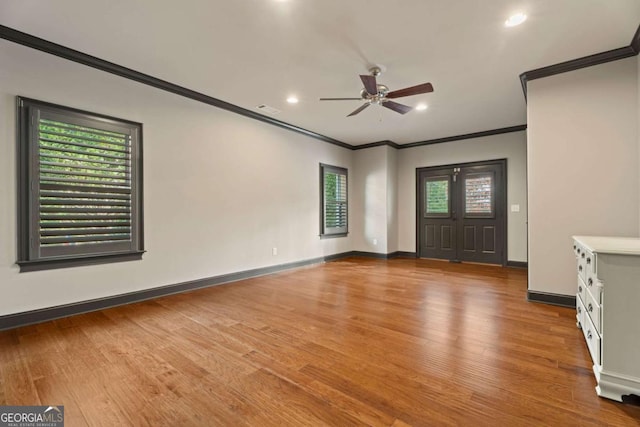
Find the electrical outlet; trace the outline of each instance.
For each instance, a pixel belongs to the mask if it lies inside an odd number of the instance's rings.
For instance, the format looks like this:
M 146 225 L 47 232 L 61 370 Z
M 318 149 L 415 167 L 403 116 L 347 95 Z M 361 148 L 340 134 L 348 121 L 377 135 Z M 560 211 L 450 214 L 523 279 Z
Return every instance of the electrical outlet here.
M 374 238 L 373 241 L 373 245 L 377 245 L 378 242 L 376 238 Z
M 272 250 L 272 254 L 273 256 L 277 256 L 278 252 L 278 251 L 277 247 L 273 247 Z

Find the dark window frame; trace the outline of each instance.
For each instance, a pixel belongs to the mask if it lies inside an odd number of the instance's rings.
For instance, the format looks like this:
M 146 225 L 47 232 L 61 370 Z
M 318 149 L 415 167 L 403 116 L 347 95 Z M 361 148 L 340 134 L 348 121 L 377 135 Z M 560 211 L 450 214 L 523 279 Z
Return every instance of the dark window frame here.
M 136 122 L 18 96 L 16 100 L 17 106 L 16 126 L 17 132 L 18 216 L 18 258 L 16 262 L 20 267 L 21 272 L 135 260 L 141 259 L 144 251 L 143 190 L 143 163 L 142 124 Z M 121 244 L 101 243 L 90 245 L 69 245 L 58 250 L 47 250 L 41 245 L 40 222 L 40 152 L 38 147 L 40 143 L 40 117 L 55 117 L 65 119 L 60 121 L 78 126 L 90 124 L 92 128 L 108 131 L 112 129 L 125 129 L 129 132 L 131 149 L 128 174 L 131 173 L 131 207 L 130 230 L 131 239 Z
M 345 237 L 348 235 L 349 215 L 348 169 L 331 165 L 320 163 L 320 186 L 319 190 L 320 196 L 320 238 L 330 238 Z M 344 227 L 327 227 L 325 219 L 325 207 L 326 203 L 325 184 L 325 176 L 327 172 L 345 176 L 345 183 L 346 195 L 345 199 L 346 215 L 346 223 Z

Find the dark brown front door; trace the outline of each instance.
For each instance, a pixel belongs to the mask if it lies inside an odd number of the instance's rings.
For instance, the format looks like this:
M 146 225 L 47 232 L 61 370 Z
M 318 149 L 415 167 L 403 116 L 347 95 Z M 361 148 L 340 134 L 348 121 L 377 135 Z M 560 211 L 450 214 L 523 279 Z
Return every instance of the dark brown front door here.
M 420 257 L 498 264 L 506 265 L 506 182 L 505 178 L 506 160 L 492 161 L 417 169 L 418 190 L 417 194 L 418 212 L 418 253 Z

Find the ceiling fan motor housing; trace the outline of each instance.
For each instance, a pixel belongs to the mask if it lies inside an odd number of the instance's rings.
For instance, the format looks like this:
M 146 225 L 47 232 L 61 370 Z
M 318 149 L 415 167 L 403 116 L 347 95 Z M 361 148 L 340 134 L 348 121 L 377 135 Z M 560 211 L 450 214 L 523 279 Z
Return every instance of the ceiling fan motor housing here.
M 384 98 L 389 91 L 389 88 L 386 86 L 381 84 L 377 84 L 377 94 L 373 95 L 369 94 L 364 87 L 361 91 L 360 96 L 364 99 L 362 100 L 373 101 L 379 100 L 383 98 Z

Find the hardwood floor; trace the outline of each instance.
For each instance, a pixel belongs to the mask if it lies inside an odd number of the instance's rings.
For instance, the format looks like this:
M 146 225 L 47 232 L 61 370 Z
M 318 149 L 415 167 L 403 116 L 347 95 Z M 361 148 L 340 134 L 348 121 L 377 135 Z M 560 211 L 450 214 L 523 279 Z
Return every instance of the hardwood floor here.
M 0 333 L 0 405 L 64 405 L 67 425 L 276 426 L 330 425 L 334 426 L 479 425 L 505 426 L 538 425 L 640 425 L 640 407 L 625 405 L 596 397 L 589 353 L 570 309 L 526 302 L 526 270 L 409 259 L 381 260 L 353 258 L 102 311 Z

